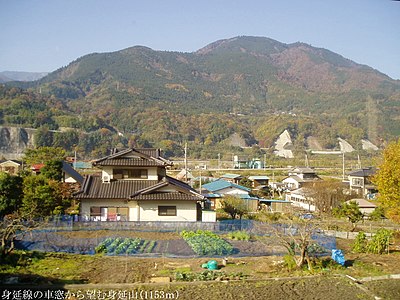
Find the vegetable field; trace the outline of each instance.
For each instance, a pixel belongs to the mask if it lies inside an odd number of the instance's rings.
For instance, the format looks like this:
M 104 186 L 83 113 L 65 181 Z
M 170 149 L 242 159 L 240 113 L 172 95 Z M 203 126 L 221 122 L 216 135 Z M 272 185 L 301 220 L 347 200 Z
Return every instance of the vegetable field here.
M 147 240 L 143 240 L 139 238 L 122 238 L 118 237 L 116 238 L 107 238 L 96 247 L 95 250 L 96 253 L 105 253 L 111 255 L 131 255 L 141 253 L 151 253 L 156 243 L 153 239 L 152 241 Z
M 196 231 L 185 231 L 185 230 L 181 232 L 181 237 L 185 240 L 197 255 L 228 255 L 233 253 L 233 246 L 217 235 L 209 231 L 198 230 Z

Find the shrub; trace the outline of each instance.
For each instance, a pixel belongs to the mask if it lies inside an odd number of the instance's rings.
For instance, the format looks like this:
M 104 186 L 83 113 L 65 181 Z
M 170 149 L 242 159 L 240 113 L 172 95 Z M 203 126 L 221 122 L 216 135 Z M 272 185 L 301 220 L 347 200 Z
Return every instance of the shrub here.
M 228 233 L 227 237 L 230 239 L 235 240 L 242 240 L 249 241 L 251 237 L 246 231 L 236 231 Z
M 352 247 L 352 250 L 353 252 L 362 253 L 366 251 L 367 242 L 366 235 L 363 231 L 359 232 Z
M 393 233 L 392 231 L 384 228 L 380 228 L 373 237 L 368 243 L 366 248 L 367 252 L 377 254 L 381 254 L 387 251 L 389 246 L 389 241 Z
M 283 257 L 284 265 L 289 269 L 287 270 L 292 270 L 296 268 L 297 266 L 296 262 L 293 256 L 288 254 L 287 254 Z

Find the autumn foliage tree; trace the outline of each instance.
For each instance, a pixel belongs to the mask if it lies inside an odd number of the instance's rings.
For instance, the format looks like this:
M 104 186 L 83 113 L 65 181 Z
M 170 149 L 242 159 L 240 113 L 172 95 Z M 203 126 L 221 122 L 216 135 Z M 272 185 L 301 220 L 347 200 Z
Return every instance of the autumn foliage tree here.
M 383 152 L 383 161 L 379 166 L 378 171 L 373 180 L 377 186 L 379 193 L 379 198 L 378 198 L 386 212 L 387 217 L 400 224 L 400 139 L 396 142 L 391 142 Z

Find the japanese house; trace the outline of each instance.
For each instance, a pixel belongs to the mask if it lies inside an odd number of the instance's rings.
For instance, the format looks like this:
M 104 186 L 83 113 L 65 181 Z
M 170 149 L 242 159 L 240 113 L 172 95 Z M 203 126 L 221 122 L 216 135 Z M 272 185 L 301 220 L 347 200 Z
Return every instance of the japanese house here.
M 103 221 L 202 221 L 202 211 L 201 204 L 206 199 L 185 183 L 166 175 L 166 168 L 172 165 L 172 162 L 163 158 L 159 149 L 127 149 L 122 151 L 114 150 L 112 154 L 97 160 L 92 164 L 102 170 L 101 176 L 90 175 L 85 178 L 80 191 L 75 194 L 76 199 L 80 200 L 80 214 L 82 220 Z

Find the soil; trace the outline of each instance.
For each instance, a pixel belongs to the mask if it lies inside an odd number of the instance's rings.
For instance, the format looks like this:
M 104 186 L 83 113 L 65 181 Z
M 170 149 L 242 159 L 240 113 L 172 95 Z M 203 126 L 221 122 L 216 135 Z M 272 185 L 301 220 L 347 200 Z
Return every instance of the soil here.
M 133 289 L 151 292 L 161 291 L 171 299 L 176 299 L 175 295 L 179 295 L 179 299 L 272 299 L 276 300 L 303 299 L 372 299 L 376 296 L 385 299 L 400 299 L 400 279 L 365 282 L 358 285 L 343 275 L 350 275 L 357 278 L 387 274 L 400 273 L 400 252 L 393 252 L 389 255 L 353 254 L 350 250 L 352 241 L 337 239 L 337 248 L 344 250 L 347 268 L 327 270 L 318 276 L 304 277 L 307 272 L 289 270 L 283 267 L 283 256 L 279 253 L 284 250 L 272 240 L 235 241 L 229 240 L 238 253 L 227 257 L 227 264 L 223 266 L 221 257 L 215 257 L 222 271 L 228 274 L 241 273 L 247 276 L 247 281 L 211 282 L 173 282 L 163 285 L 149 284 L 153 277 L 170 277 L 173 281 L 175 272 L 189 272 L 198 273 L 205 270 L 201 266 L 213 257 L 197 257 L 184 240 L 176 232 L 158 232 L 112 231 L 102 230 L 98 231 L 78 231 L 54 233 L 59 240 L 76 244 L 86 240 L 91 243 L 104 238 L 116 236 L 127 237 L 137 237 L 148 240 L 156 240 L 156 245 L 153 252 L 158 254 L 150 258 L 129 256 L 85 255 L 77 255 L 61 253 L 43 253 L 36 257 L 30 258 L 31 263 L 20 267 L 11 274 L 0 275 L 0 281 L 14 276 L 25 279 L 20 283 L 52 283 L 61 284 L 65 289 L 85 291 L 89 289 L 85 284 L 95 284 L 90 289 L 104 290 L 108 289 L 124 291 Z M 68 287 L 70 283 L 83 284 L 78 288 Z M 287 276 L 292 278 L 275 278 L 279 276 Z M 175 257 L 168 256 L 167 253 L 174 253 Z M 334 276 L 338 271 L 340 276 Z M 304 276 L 299 278 L 294 275 Z M 46 237 L 46 233 L 41 233 Z
M 321 299 L 325 300 L 348 299 L 370 299 L 374 299 L 374 295 L 367 290 L 365 291 L 354 284 L 343 278 L 312 277 L 312 278 L 270 280 L 263 281 L 249 282 L 237 281 L 233 282 L 193 283 L 186 284 L 186 283 L 163 285 L 154 285 L 138 286 L 113 290 L 114 291 L 131 291 L 142 292 L 147 291 L 148 295 L 154 294 L 164 295 L 163 299 L 186 299 L 197 300 L 195 299 L 210 300 L 221 299 L 226 300 L 249 299 L 265 299 L 282 300 L 301 299 L 305 300 L 312 299 L 316 300 Z M 147 299 L 157 299 L 155 298 L 147 297 Z M 105 293 L 108 289 L 102 289 Z M 84 295 L 84 289 L 80 292 Z

